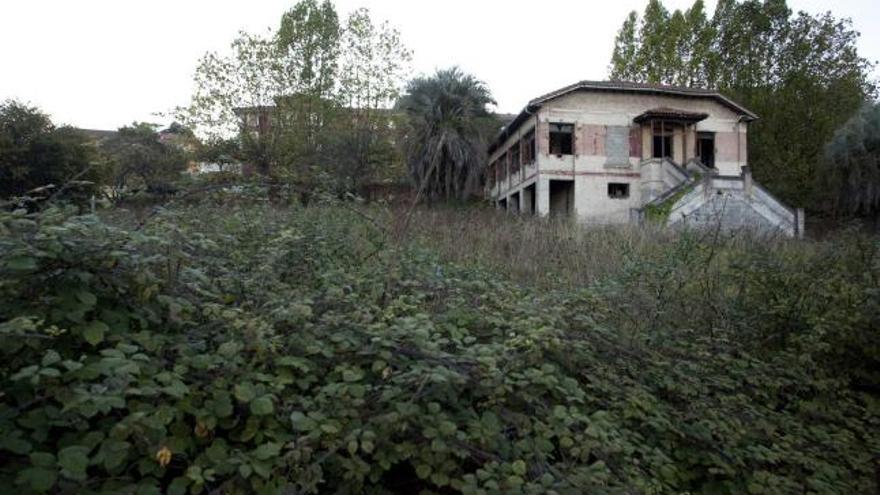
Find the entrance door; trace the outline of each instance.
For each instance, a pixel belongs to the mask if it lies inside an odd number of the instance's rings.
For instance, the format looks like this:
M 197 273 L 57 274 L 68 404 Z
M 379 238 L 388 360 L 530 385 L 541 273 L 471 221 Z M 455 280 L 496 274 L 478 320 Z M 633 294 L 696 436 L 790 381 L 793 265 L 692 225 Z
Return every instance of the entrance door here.
M 698 132 L 698 156 L 703 165 L 709 168 L 715 168 L 715 154 L 714 133 L 708 132 Z
M 568 217 L 574 212 L 574 180 L 549 180 L 549 198 L 550 216 Z

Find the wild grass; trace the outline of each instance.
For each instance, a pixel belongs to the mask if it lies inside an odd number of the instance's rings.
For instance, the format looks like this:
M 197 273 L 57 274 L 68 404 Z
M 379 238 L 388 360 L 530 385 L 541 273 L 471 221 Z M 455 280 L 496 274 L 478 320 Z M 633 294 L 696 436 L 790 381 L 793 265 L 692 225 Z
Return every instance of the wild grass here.
M 538 218 L 533 216 L 517 215 L 485 207 L 445 207 L 417 208 L 412 219 L 411 236 L 414 241 L 437 251 L 444 260 L 464 264 L 478 264 L 525 285 L 559 289 L 583 287 L 620 274 L 627 264 L 637 260 L 662 258 L 682 249 L 682 243 L 705 248 L 702 261 L 710 266 L 717 265 L 717 257 L 728 259 L 743 255 L 757 245 L 776 252 L 800 252 L 813 250 L 813 242 L 785 238 L 781 234 L 719 229 L 693 230 L 671 229 L 654 224 L 597 225 L 581 224 L 566 218 Z M 695 249 L 682 253 L 679 261 L 694 262 Z

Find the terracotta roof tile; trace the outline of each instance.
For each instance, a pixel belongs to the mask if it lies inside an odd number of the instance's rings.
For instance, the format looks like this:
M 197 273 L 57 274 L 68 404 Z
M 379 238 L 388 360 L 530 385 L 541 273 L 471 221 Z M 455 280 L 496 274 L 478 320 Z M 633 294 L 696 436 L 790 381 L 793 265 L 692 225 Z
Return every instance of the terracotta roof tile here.
M 569 93 L 581 90 L 592 91 L 613 91 L 668 95 L 687 97 L 710 98 L 715 100 L 733 110 L 748 120 L 756 120 L 758 116 L 743 106 L 728 98 L 716 90 L 623 81 L 596 81 L 584 80 L 540 96 L 531 100 L 526 106 L 507 126 L 503 128 L 489 148 L 491 154 L 497 147 L 531 115 L 546 102 Z

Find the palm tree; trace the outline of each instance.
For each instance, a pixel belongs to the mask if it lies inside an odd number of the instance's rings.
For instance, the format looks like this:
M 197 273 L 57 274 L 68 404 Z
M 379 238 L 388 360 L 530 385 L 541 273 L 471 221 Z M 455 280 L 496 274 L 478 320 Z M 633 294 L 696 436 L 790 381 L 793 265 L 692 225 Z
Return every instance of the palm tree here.
M 406 157 L 409 171 L 418 188 L 418 196 L 424 195 L 431 199 L 466 199 L 479 189 L 482 170 L 486 156 L 486 147 L 490 126 L 493 119 L 485 106 L 495 103 L 489 90 L 483 82 L 453 66 L 449 69 L 439 70 L 432 76 L 415 78 L 408 83 L 406 93 L 398 102 L 398 107 L 408 115 L 405 141 Z

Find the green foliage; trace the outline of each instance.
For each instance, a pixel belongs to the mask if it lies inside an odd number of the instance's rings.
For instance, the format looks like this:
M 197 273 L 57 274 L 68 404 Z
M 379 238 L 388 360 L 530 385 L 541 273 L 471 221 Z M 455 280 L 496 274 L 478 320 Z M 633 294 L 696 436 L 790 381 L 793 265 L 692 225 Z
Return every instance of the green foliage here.
M 495 104 L 490 91 L 483 82 L 453 66 L 449 69 L 439 70 L 432 76 L 415 78 L 409 82 L 406 92 L 397 103 L 398 108 L 407 114 L 406 153 L 409 172 L 419 191 L 431 199 L 466 199 L 479 191 L 483 169 L 486 159 L 486 145 L 493 136 L 486 132 L 485 122 L 495 120 L 487 111 L 486 105 Z
M 135 122 L 130 126 L 120 128 L 116 134 L 101 145 L 101 150 L 106 156 L 110 164 L 109 190 L 113 199 L 120 199 L 125 193 L 135 189 L 144 189 L 149 192 L 159 194 L 171 193 L 175 189 L 174 182 L 180 178 L 181 173 L 185 170 L 188 156 L 182 145 L 170 145 L 162 142 L 154 124 L 140 123 Z
M 0 103 L 0 198 L 23 195 L 33 189 L 51 186 L 45 193 L 53 193 L 71 199 L 82 198 L 94 192 L 94 186 L 99 177 L 99 169 L 93 165 L 95 157 L 84 136 L 72 128 L 55 126 L 47 116 L 38 109 L 14 100 L 8 100 Z
M 695 188 L 697 182 L 693 181 L 658 204 L 647 204 L 644 209 L 646 217 L 649 221 L 655 222 L 664 226 L 674 205 L 683 197 Z
M 0 212 L 0 452 L 0 485 L 22 493 L 583 493 L 865 493 L 873 488 L 874 456 L 880 447 L 877 393 L 878 342 L 880 243 L 864 236 L 782 248 L 755 240 L 739 245 L 688 233 L 654 243 L 651 251 L 623 249 L 617 273 L 583 288 L 548 291 L 513 282 L 475 264 L 445 263 L 419 243 L 389 244 L 384 230 L 344 204 L 317 204 L 306 209 L 275 210 L 243 200 L 221 207 L 199 204 L 160 211 L 139 229 L 65 210 Z
M 195 92 L 190 107 L 181 110 L 181 117 L 214 143 L 235 136 L 240 140 L 239 153 L 244 161 L 255 166 L 259 173 L 289 182 L 352 192 L 362 185 L 375 180 L 401 161 L 394 149 L 393 123 L 389 110 L 398 94 L 412 54 L 404 45 L 397 30 L 386 22 L 374 23 L 367 8 L 355 9 L 342 23 L 331 1 L 304 0 L 297 3 L 282 16 L 279 28 L 264 35 L 242 33 L 232 42 L 229 54 L 207 53 L 200 62 L 195 75 Z
M 616 39 L 610 67 L 610 78 L 662 84 L 716 88 L 759 115 L 760 119 L 749 125 L 749 161 L 757 178 L 789 203 L 819 209 L 825 193 L 815 180 L 823 157 L 823 148 L 838 127 L 844 124 L 861 105 L 875 94 L 874 83 L 868 78 L 873 64 L 858 55 L 856 44 L 858 35 L 849 19 L 840 20 L 827 13 L 815 16 L 800 12 L 793 14 L 784 0 L 758 1 L 720 0 L 708 21 L 702 0 L 696 0 L 690 10 L 669 13 L 659 0 L 653 0 L 647 5 L 637 33 L 635 29 L 638 17 L 634 11 L 624 22 Z
M 287 53 L 299 61 L 295 77 L 302 86 L 302 93 L 321 99 L 329 95 L 334 88 L 339 54 L 340 27 L 337 13 L 331 1 L 325 0 L 319 5 L 318 0 L 301 0 L 292 8 L 283 14 L 276 39 L 280 51 Z
M 847 214 L 876 215 L 880 212 L 880 104 L 867 104 L 842 127 L 834 135 L 825 150 L 825 158 L 819 179 L 823 186 L 823 190 L 828 191 L 834 210 Z
M 226 139 L 222 138 L 213 138 L 207 140 L 198 147 L 196 153 L 197 159 L 209 163 L 216 164 L 220 168 L 219 172 L 226 172 L 231 171 L 234 167 L 239 166 L 243 157 L 239 139 L 230 138 Z

